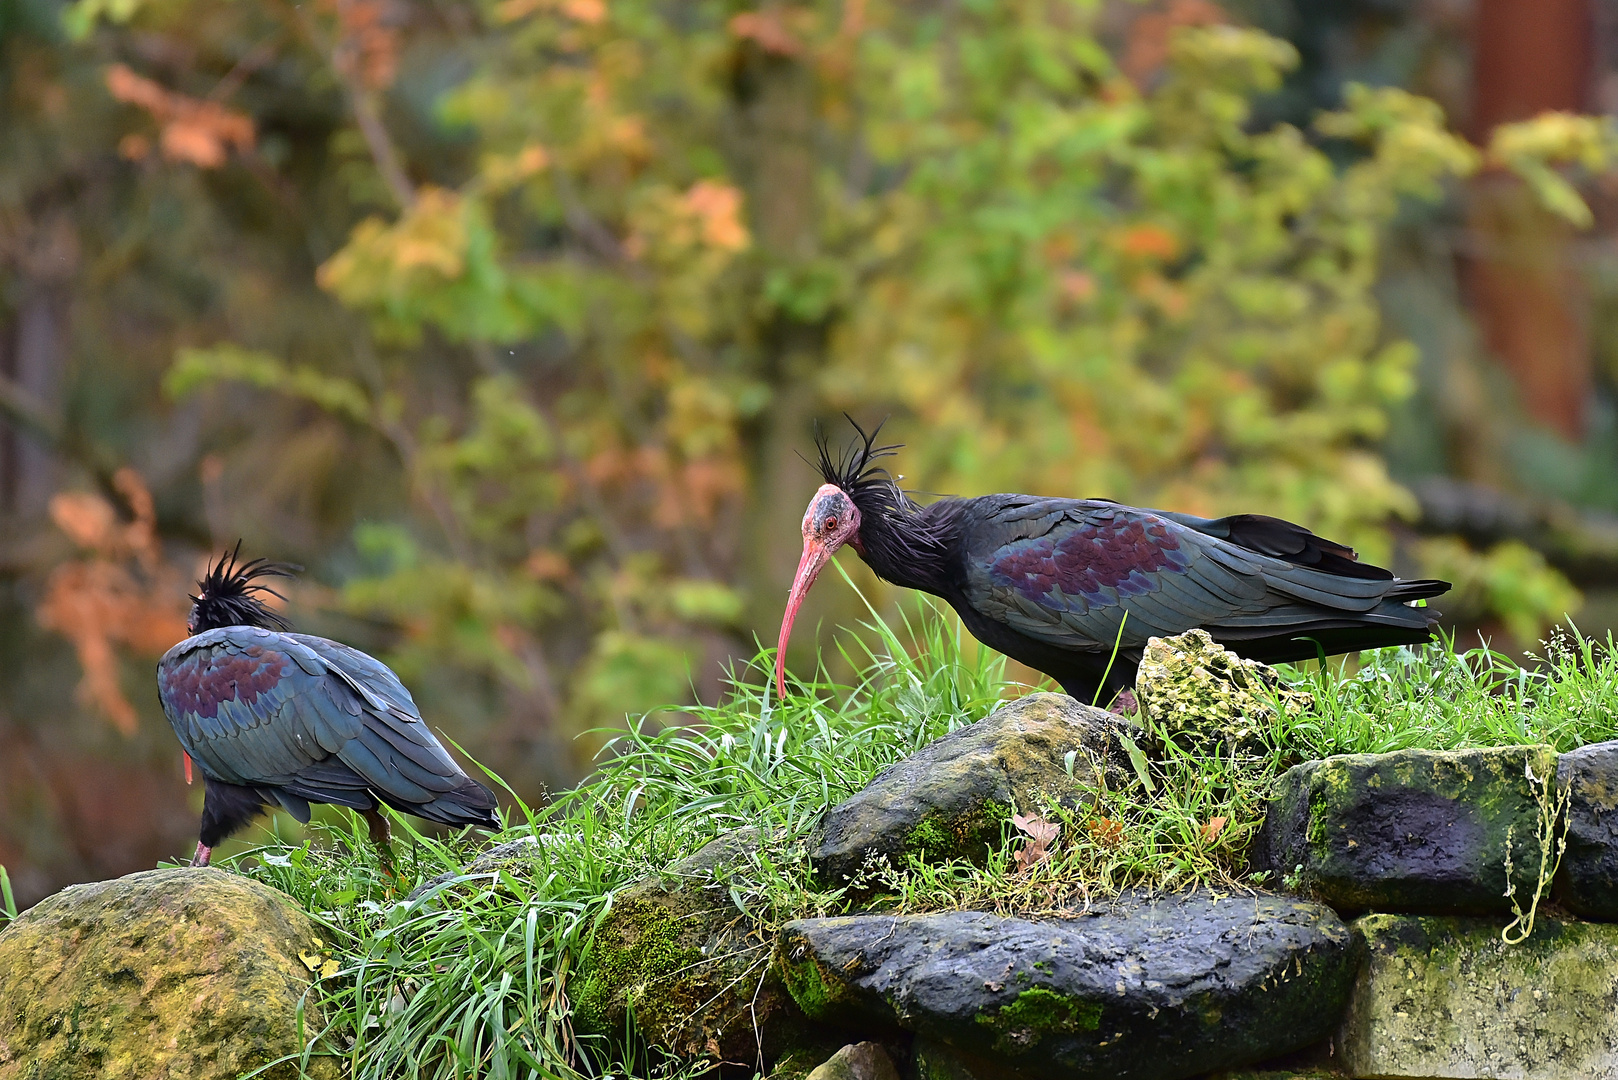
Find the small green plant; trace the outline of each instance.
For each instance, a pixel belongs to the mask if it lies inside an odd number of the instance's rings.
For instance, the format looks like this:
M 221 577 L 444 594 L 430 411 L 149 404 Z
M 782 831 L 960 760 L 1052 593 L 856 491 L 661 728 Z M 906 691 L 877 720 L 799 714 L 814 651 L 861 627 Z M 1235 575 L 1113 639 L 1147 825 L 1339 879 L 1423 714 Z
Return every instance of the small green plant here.
M 1514 918 L 1501 932 L 1502 941 L 1508 945 L 1520 944 L 1533 934 L 1539 903 L 1546 894 L 1560 866 L 1566 847 L 1568 823 L 1565 812 L 1571 799 L 1571 790 L 1558 791 L 1554 768 L 1544 777 L 1537 776 L 1530 763 L 1526 769 L 1526 776 L 1535 793 L 1535 799 L 1539 810 L 1536 840 L 1540 855 L 1535 885 L 1526 914 L 1516 898 L 1516 884 L 1513 878 L 1512 848 L 1513 830 L 1508 827 L 1504 865 L 1507 882 L 1505 895 L 1510 899 Z

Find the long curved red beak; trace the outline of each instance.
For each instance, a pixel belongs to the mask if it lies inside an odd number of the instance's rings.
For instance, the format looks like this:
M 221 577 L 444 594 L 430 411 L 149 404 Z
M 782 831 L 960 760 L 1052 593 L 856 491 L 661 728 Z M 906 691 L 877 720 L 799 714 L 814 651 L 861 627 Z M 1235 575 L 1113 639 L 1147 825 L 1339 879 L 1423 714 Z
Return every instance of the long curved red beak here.
M 776 663 L 776 682 L 779 702 L 785 699 L 784 673 L 785 669 L 785 652 L 788 645 L 794 620 L 806 596 L 819 574 L 833 554 L 832 550 L 818 540 L 806 538 L 799 566 L 790 592 L 779 633 Z

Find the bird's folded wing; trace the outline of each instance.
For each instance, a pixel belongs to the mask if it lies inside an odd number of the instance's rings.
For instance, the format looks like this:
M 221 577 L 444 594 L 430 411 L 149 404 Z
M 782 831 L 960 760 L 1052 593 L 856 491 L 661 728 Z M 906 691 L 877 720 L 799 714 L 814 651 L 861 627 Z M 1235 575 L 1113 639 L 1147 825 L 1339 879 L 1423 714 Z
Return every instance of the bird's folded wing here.
M 370 806 L 360 795 L 367 787 L 402 803 L 425 803 L 463 784 L 468 778 L 423 723 L 409 694 L 386 667 L 362 653 L 321 639 L 244 627 L 208 631 L 171 651 L 158 666 L 159 695 L 181 745 L 210 777 L 236 784 L 277 784 L 313 799 Z
M 361 730 L 339 753 L 342 760 L 400 801 L 421 804 L 460 786 L 468 778 L 421 719 L 411 695 L 389 668 L 366 654 L 327 639 L 288 634 L 320 657 L 328 665 L 329 693 L 362 719 Z
M 1089 652 L 1138 648 L 1150 637 L 1172 635 L 1194 627 L 1312 625 L 1333 611 L 1356 616 L 1381 604 L 1390 585 L 1388 578 L 1346 577 L 1245 547 L 1163 515 L 1110 503 L 1055 499 L 1015 505 L 1007 514 L 981 521 L 967 541 L 967 601 L 986 616 L 1003 621 L 1022 634 L 1060 647 Z
M 188 640 L 165 656 L 158 669 L 159 697 L 184 750 L 212 777 L 233 784 L 267 783 L 287 779 L 330 756 L 360 734 L 360 718 L 338 707 L 324 690 L 325 674 L 311 674 L 305 664 L 319 663 L 305 648 L 272 631 L 230 626 Z

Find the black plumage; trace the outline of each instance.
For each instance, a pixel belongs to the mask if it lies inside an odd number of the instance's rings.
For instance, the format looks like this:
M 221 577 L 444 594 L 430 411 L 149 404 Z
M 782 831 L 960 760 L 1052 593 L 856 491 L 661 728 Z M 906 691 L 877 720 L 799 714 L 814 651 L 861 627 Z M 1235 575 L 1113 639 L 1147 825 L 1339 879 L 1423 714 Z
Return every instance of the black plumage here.
M 1132 685 L 1147 639 L 1199 628 L 1243 656 L 1269 663 L 1430 640 L 1436 613 L 1419 604 L 1448 590 L 1446 581 L 1397 579 L 1386 569 L 1359 562 L 1353 550 L 1279 518 L 1246 514 L 1214 519 L 1132 507 L 1105 500 L 1001 494 L 916 504 L 876 462 L 897 450 L 860 430 L 860 439 L 839 456 L 820 438 L 818 467 L 825 482 L 812 498 L 803 522 L 804 552 L 783 619 L 777 658 L 777 691 L 784 693 L 784 652 L 796 613 L 816 575 L 838 548 L 848 543 L 882 579 L 942 597 L 979 640 L 1052 677 L 1076 698 L 1106 698 Z
M 376 811 L 383 804 L 439 823 L 497 828 L 493 793 L 465 773 L 426 726 L 409 693 L 390 669 L 370 656 L 329 639 L 291 632 L 286 620 L 264 605 L 259 594 L 276 594 L 259 579 L 289 575 L 296 568 L 260 560 L 238 565 L 234 552 L 220 559 L 200 581 L 188 628 L 193 635 L 170 649 L 158 664 L 158 686 L 163 708 L 187 755 L 201 770 L 207 786 L 195 865 L 206 865 L 211 849 L 267 806 L 280 806 L 302 822 L 310 820 L 310 802 L 351 807 L 368 816 L 374 840 L 386 841 L 386 825 Z

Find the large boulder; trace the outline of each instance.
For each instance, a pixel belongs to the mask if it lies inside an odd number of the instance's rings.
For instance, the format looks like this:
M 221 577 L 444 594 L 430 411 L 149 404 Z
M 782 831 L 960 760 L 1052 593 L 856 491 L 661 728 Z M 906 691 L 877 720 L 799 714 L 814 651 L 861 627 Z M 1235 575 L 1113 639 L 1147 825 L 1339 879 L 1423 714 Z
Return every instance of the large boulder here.
M 1378 914 L 1363 917 L 1354 925 L 1369 946 L 1335 1047 L 1350 1076 L 1391 1078 L 1458 1078 L 1511 1077 L 1520 1080 L 1586 1080 L 1618 1074 L 1618 926 L 1538 918 L 1533 935 L 1517 945 L 1503 942 L 1499 920 Z
M 1570 911 L 1585 918 L 1602 921 L 1618 921 L 1618 742 L 1606 742 L 1583 747 L 1560 756 L 1557 775 L 1559 791 L 1566 799 L 1566 847 L 1555 887 L 1556 900 Z
M 1526 909 L 1541 870 L 1542 811 L 1558 761 L 1549 746 L 1521 746 L 1448 752 L 1409 750 L 1386 754 L 1343 755 L 1297 765 L 1282 776 L 1252 853 L 1253 865 L 1342 911 L 1376 910 L 1444 914 L 1484 914 L 1510 911 L 1509 880 L 1516 900 Z
M 770 962 L 770 942 L 758 924 L 737 909 L 726 886 L 732 874 L 745 871 L 763 839 L 758 830 L 744 828 L 718 838 L 693 855 L 615 895 L 609 913 L 594 934 L 589 955 L 573 980 L 574 1025 L 584 1033 L 623 1037 L 633 1016 L 634 1028 L 651 1044 L 685 1061 L 706 1060 L 760 1071 L 786 1048 L 825 1041 L 788 994 Z
M 776 960 L 796 1001 L 813 1017 L 876 1034 L 899 1027 L 962 1053 L 947 1069 L 984 1076 L 972 1061 L 990 1062 L 997 1071 L 1056 1080 L 1175 1080 L 1213 1069 L 1251 1063 L 1307 1046 L 1331 1033 L 1346 1001 L 1359 954 L 1348 929 L 1327 906 L 1276 896 L 1218 898 L 1201 892 L 1124 899 L 1094 915 L 1064 920 L 1032 920 L 961 911 L 911 916 L 860 916 L 798 920 L 782 928 Z
M 289 1056 L 294 1058 L 257 1075 L 276 1080 L 300 1076 L 296 1057 L 303 1049 L 297 1012 L 302 1001 L 304 1031 L 317 1033 L 323 1025 L 311 989 L 311 968 L 324 966 L 319 928 L 284 893 L 220 869 L 166 869 L 68 888 L 42 901 L 0 932 L 0 1080 L 230 1080 Z M 333 1059 L 314 1057 L 308 1075 L 337 1077 L 341 1072 Z
M 1094 797 L 1100 775 L 1111 774 L 1113 784 L 1125 782 L 1129 762 L 1117 735 L 1125 729 L 1120 718 L 1060 694 L 1035 693 L 1009 703 L 978 722 L 955 731 L 883 771 L 866 788 L 828 812 L 810 856 L 818 876 L 829 886 L 842 887 L 856 881 L 861 871 L 882 864 L 897 868 L 913 857 L 936 862 L 959 858 L 980 862 L 1001 842 L 1003 830 L 1014 813 L 1032 813 L 1047 804 L 1075 807 Z

